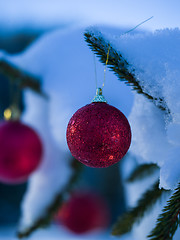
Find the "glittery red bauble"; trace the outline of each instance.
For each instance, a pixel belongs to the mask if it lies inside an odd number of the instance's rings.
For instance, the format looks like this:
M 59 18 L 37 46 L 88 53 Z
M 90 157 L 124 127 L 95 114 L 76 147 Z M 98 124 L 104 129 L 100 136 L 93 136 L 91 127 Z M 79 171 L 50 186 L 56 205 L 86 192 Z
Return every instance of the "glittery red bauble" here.
M 59 211 L 55 219 L 58 224 L 58 222 L 60 223 L 67 227 L 68 229 L 77 234 L 81 234 L 97 229 L 104 229 L 107 227 L 110 218 L 109 211 L 106 204 L 103 200 L 103 199 L 96 195 L 91 193 L 84 193 L 77 192 L 72 195 L 72 196 L 62 207 Z
M 128 121 L 122 112 L 116 108 L 106 103 L 100 102 L 89 104 L 79 109 L 72 117 L 69 122 L 67 129 L 67 143 L 72 155 L 78 160 L 82 163 L 90 167 L 107 167 L 118 162 L 125 155 L 129 148 L 131 141 L 131 130 Z
M 42 153 L 42 144 L 40 139 L 34 130 L 26 125 L 18 121 L 9 121 L 5 122 L 1 122 L 0 125 L 0 181 L 6 183 L 21 183 L 27 180 L 28 176 L 37 168 L 41 161 Z

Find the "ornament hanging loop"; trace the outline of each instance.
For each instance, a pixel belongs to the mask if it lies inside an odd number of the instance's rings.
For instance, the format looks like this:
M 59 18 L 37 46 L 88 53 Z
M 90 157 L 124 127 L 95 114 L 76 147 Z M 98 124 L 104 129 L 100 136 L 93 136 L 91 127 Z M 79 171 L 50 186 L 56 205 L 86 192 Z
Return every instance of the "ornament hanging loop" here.
M 107 57 L 104 70 L 104 80 L 102 86 L 102 88 L 97 88 L 97 78 L 96 81 L 96 95 L 92 101 L 92 103 L 95 102 L 105 102 L 105 103 L 107 102 L 103 95 L 102 94 L 102 90 L 105 84 L 106 72 L 108 62 L 109 58 L 110 49 L 110 45 L 109 43 L 108 48 Z
M 96 65 L 95 58 L 95 54 L 94 57 L 94 61 L 95 75 L 96 89 L 98 89 L 96 90 L 101 89 L 102 92 L 102 88 L 103 89 L 105 85 L 106 75 L 107 66 L 109 59 L 110 48 L 110 44 L 108 44 L 108 48 L 106 61 L 104 71 L 104 78 L 103 83 L 101 88 L 96 87 L 98 86 L 97 76 Z

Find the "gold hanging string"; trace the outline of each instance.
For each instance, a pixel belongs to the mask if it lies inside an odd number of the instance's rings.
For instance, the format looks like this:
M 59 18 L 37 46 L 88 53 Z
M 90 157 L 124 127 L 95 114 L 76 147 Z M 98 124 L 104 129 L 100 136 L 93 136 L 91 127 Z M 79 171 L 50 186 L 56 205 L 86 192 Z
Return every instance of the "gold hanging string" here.
M 104 70 L 104 80 L 102 86 L 103 87 L 101 88 L 102 90 L 105 84 L 106 73 L 108 61 L 109 59 L 110 45 L 109 43 L 108 48 L 107 57 Z M 93 53 L 94 66 L 95 80 L 96 86 L 96 90 L 98 88 L 97 73 L 96 63 L 95 54 Z
M 106 76 L 106 74 L 107 66 L 109 58 L 110 49 L 110 45 L 109 43 L 108 49 L 106 61 L 104 71 L 104 79 L 102 87 L 102 90 L 105 84 Z

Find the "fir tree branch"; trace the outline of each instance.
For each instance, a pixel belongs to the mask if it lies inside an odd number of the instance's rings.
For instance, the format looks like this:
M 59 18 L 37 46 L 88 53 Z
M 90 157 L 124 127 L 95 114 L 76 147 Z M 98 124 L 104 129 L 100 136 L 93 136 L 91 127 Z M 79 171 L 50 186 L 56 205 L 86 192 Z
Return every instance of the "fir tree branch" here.
M 135 222 L 139 222 L 144 216 L 146 212 L 147 213 L 157 201 L 165 191 L 166 190 L 159 189 L 159 181 L 157 181 L 152 187 L 152 188 L 146 191 L 138 201 L 136 206 L 121 216 L 117 222 L 114 226 L 112 231 L 112 235 L 119 236 L 128 233 L 132 228 L 135 223 Z
M 180 182 L 174 193 L 170 198 L 167 204 L 163 209 L 157 220 L 157 223 L 154 229 L 153 229 L 148 237 L 151 240 L 172 240 L 175 233 L 177 229 L 178 225 L 180 225 Z
M 0 73 L 6 76 L 10 81 L 14 82 L 18 82 L 19 86 L 22 88 L 26 88 L 26 87 L 30 88 L 40 94 L 46 96 L 44 95 L 46 94 L 42 93 L 41 88 L 40 80 L 37 78 L 23 71 L 16 66 L 11 63 L 8 62 L 8 61 L 0 59 Z
M 29 228 L 22 231 L 17 232 L 17 236 L 19 239 L 27 237 L 31 235 L 36 229 L 47 227 L 51 222 L 53 218 L 55 213 L 56 213 L 63 203 L 64 201 L 64 195 L 71 192 L 72 191 L 75 184 L 79 178 L 82 170 L 83 169 L 83 165 L 78 161 L 74 159 L 72 162 L 72 165 L 73 173 L 68 183 L 64 189 L 64 190 L 59 193 L 55 198 L 51 205 L 46 211 L 46 214 L 40 218 Z
M 131 174 L 127 179 L 127 182 L 132 182 L 138 180 L 139 180 L 154 173 L 154 171 L 158 170 L 160 168 L 155 164 L 142 164 L 138 166 L 136 166 L 138 167 L 134 169 Z
M 169 111 L 166 105 L 166 104 L 162 98 L 157 98 L 145 92 L 137 79 L 136 80 L 135 73 L 135 69 L 131 70 L 131 73 L 130 70 L 130 66 L 129 64 L 123 56 L 112 47 L 110 43 L 108 43 L 100 34 L 97 38 L 94 33 L 88 31 L 84 33 L 85 39 L 85 40 L 92 51 L 99 57 L 101 62 L 105 64 L 106 62 L 108 49 L 110 45 L 110 47 L 108 65 L 109 67 L 121 81 L 123 81 L 128 85 L 132 87 L 132 89 L 136 91 L 137 93 L 142 94 L 147 98 L 155 103 L 161 110 L 165 110 Z

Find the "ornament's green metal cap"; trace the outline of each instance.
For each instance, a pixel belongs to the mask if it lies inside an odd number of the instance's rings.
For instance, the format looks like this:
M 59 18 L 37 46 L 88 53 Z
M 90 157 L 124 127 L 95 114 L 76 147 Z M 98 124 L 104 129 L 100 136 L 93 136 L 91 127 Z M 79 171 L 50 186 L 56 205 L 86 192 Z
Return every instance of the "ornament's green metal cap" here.
M 92 103 L 95 102 L 105 102 L 106 103 L 107 102 L 103 95 L 102 94 L 102 89 L 101 88 L 97 88 L 96 93 L 96 95 L 92 101 Z

